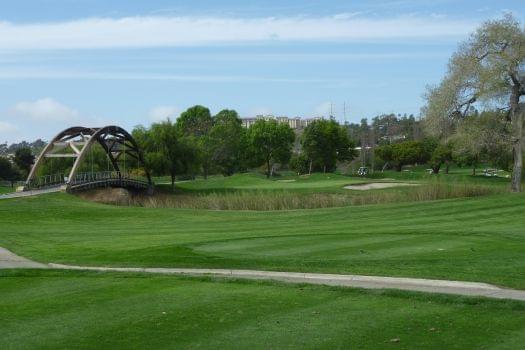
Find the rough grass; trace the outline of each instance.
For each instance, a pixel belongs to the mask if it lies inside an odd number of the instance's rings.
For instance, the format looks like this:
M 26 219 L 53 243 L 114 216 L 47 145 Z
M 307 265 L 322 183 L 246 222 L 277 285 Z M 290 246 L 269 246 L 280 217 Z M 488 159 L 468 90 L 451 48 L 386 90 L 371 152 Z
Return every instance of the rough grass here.
M 367 291 L 319 286 L 295 285 L 267 282 L 215 280 L 211 279 L 129 274 L 29 270 L 31 271 L 0 271 L 0 308 L 2 316 L 0 331 L 0 348 L 5 349 L 226 349 L 493 349 L 521 349 L 525 341 L 525 303 L 391 291 Z
M 400 189 L 357 191 L 346 190 L 346 192 L 339 193 L 283 191 L 245 190 L 239 190 L 228 192 L 185 192 L 171 193 L 161 192 L 151 196 L 139 194 L 124 196 L 114 190 L 101 189 L 78 194 L 83 198 L 102 203 L 129 206 L 138 206 L 152 208 L 205 209 L 212 210 L 252 210 L 261 211 L 307 209 L 340 207 L 356 205 L 395 203 L 399 202 L 422 201 L 481 196 L 505 192 L 501 187 L 487 186 L 464 183 L 460 184 L 438 183 L 430 183 L 413 187 Z

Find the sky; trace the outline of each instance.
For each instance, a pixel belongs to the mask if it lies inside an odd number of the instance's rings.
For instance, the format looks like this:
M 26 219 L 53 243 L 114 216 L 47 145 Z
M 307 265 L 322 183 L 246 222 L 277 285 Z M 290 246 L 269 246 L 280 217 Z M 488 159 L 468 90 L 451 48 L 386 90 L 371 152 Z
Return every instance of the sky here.
M 47 141 L 64 128 L 75 125 L 98 127 L 115 123 L 129 130 L 138 124 L 146 125 L 169 117 L 174 119 L 188 107 L 199 104 L 209 107 L 213 114 L 225 108 L 237 110 L 242 117 L 268 114 L 307 118 L 332 114 L 340 121 L 356 122 L 384 113 L 419 114 L 426 86 L 438 83 L 445 72 L 449 58 L 463 40 L 484 21 L 499 18 L 509 12 L 525 24 L 525 0 L 432 0 L 362 0 L 290 0 L 192 0 L 182 1 L 170 0 L 18 0 L 0 2 L 0 143 L 42 138 Z

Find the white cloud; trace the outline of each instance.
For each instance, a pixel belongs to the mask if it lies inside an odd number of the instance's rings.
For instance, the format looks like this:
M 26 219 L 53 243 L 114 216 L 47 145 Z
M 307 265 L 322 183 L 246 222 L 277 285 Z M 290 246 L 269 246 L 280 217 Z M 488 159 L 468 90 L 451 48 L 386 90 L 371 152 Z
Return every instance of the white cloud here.
M 167 119 L 168 118 L 175 120 L 178 116 L 180 114 L 180 110 L 176 107 L 172 106 L 158 106 L 153 108 L 152 108 L 149 112 L 148 116 L 151 121 L 156 122 L 162 121 Z
M 10 117 L 15 118 L 27 119 L 35 121 L 52 122 L 71 122 L 79 119 L 79 113 L 75 110 L 56 101 L 50 98 L 44 98 L 33 101 L 26 101 L 20 102 L 8 109 L 7 113 Z
M 64 49 L 150 47 L 200 45 L 212 43 L 247 42 L 273 40 L 373 40 L 403 38 L 414 38 L 459 37 L 467 34 L 478 24 L 472 20 L 438 19 L 431 16 L 418 17 L 414 16 L 403 16 L 385 19 L 360 17 L 354 14 L 339 14 L 339 15 L 320 17 L 283 17 L 249 18 L 162 16 L 143 16 L 116 18 L 94 18 L 80 19 L 67 22 L 55 22 L 22 24 L 7 22 L 0 22 L 0 49 Z

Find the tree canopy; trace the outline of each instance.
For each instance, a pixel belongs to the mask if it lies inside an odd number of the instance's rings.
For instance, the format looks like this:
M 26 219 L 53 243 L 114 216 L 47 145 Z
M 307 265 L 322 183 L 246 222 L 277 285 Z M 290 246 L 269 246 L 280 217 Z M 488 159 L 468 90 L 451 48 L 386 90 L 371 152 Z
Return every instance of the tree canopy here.
M 513 155 L 513 167 L 511 185 L 512 191 L 520 191 L 521 187 L 523 147 L 525 146 L 523 128 L 525 108 L 520 99 L 525 95 L 525 29 L 510 15 L 506 15 L 503 19 L 485 22 L 464 42 L 460 46 L 449 62 L 447 73 L 439 85 L 429 88 L 426 97 L 427 103 L 423 110 L 427 131 L 443 139 L 452 137 L 465 117 L 475 114 L 474 105 L 487 106 L 494 110 L 505 111 L 505 118 L 511 122 L 512 130 L 511 144 Z
M 22 172 L 23 176 L 27 176 L 29 173 L 34 162 L 35 158 L 30 148 L 28 147 L 23 147 L 19 148 L 15 151 L 14 162 Z
M 401 171 L 403 166 L 420 162 L 424 162 L 428 161 L 429 155 L 426 148 L 424 147 L 423 142 L 417 141 L 408 141 L 400 143 L 384 145 L 376 148 L 376 152 L 379 157 L 386 162 L 389 162 L 397 171 Z
M 214 164 L 222 174 L 227 176 L 231 175 L 243 167 L 245 160 L 245 153 L 247 141 L 246 136 L 246 130 L 243 128 L 241 120 L 235 110 L 221 110 L 214 118 L 214 125 L 211 130 L 210 137 L 213 144 L 213 153 L 212 160 Z
M 313 167 L 318 167 L 325 172 L 334 170 L 338 161 L 349 161 L 356 157 L 357 153 L 353 142 L 349 139 L 348 134 L 345 128 L 340 126 L 334 119 L 329 120 L 319 120 L 315 121 L 306 127 L 302 136 L 301 143 L 303 151 L 306 157 L 310 162 L 310 172 Z
M 295 139 L 295 134 L 288 124 L 283 123 L 279 123 L 275 120 L 269 120 L 259 119 L 248 129 L 247 136 L 250 149 L 251 160 L 253 164 L 257 165 L 266 164 L 266 176 L 271 177 L 273 166 L 276 163 L 287 163 L 291 156 L 293 144 Z

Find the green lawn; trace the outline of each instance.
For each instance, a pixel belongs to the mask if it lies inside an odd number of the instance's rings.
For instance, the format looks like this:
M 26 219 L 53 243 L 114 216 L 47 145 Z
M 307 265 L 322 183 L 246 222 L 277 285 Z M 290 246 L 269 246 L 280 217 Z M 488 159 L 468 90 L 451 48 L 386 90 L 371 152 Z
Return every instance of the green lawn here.
M 505 186 L 509 184 L 510 173 L 505 171 L 499 171 L 497 177 L 492 177 L 484 176 L 482 168 L 477 169 L 476 176 L 472 176 L 472 169 L 468 168 L 461 168 L 454 166 L 450 167 L 448 175 L 444 173 L 444 168 L 441 168 L 440 174 L 429 174 L 426 166 L 419 166 L 408 168 L 400 172 L 392 170 L 387 170 L 383 172 L 377 171 L 373 174 L 369 174 L 368 179 L 379 179 L 388 178 L 398 180 L 425 181 L 437 179 L 441 181 L 455 183 L 464 182 L 487 185 L 500 185 Z
M 285 191 L 304 192 L 326 192 L 341 191 L 345 185 L 363 182 L 363 179 L 334 174 L 322 174 L 318 173 L 310 175 L 296 176 L 284 176 L 267 179 L 264 175 L 252 173 L 246 173 L 244 174 L 237 174 L 228 177 L 218 176 L 212 176 L 205 180 L 201 178 L 193 181 L 184 181 L 177 184 L 179 190 L 190 192 L 215 192 L 228 191 L 251 190 Z
M 1 224 L 0 245 L 38 261 L 89 265 L 142 266 L 221 267 L 402 276 L 480 281 L 517 288 L 525 289 L 525 215 L 525 194 L 509 194 L 465 199 L 325 209 L 266 212 L 188 210 L 118 207 L 87 202 L 66 194 L 52 194 L 38 197 L 0 201 L 0 220 Z
M 8 186 L 0 186 L 0 194 L 9 193 L 14 192 L 16 188 Z
M 525 342 L 525 303 L 497 301 L 389 291 L 362 291 L 353 289 L 217 280 L 129 274 L 40 271 L 0 271 L 0 312 L 2 316 L 0 331 L 0 349 L 61 349 L 65 348 L 86 349 L 171 349 L 175 348 L 238 349 L 276 349 L 289 348 L 324 349 L 519 349 Z
M 41 196 L 0 201 L 0 245 L 36 261 L 100 266 L 220 267 L 401 276 L 483 281 L 525 290 L 525 194 L 502 194 L 465 199 L 355 206 L 340 208 L 284 211 L 220 211 L 110 206 L 86 201 L 68 194 L 56 193 Z M 519 349 L 525 342 L 525 303 L 520 302 L 393 291 L 379 291 L 247 281 L 121 273 L 100 273 L 72 271 L 0 270 L 0 349 L 37 348 L 46 349 L 69 348 L 101 349 L 138 348 L 274 349 L 289 348 L 334 349 Z M 345 184 L 371 180 L 328 174 L 316 174 L 306 177 L 291 176 L 268 180 L 258 175 L 245 174 L 179 183 L 178 191 L 188 194 L 237 191 L 289 191 L 303 194 L 344 192 Z M 508 180 L 453 174 L 430 181 L 460 182 L 507 186 Z M 426 181 L 424 175 L 407 173 L 391 175 L 399 180 Z

